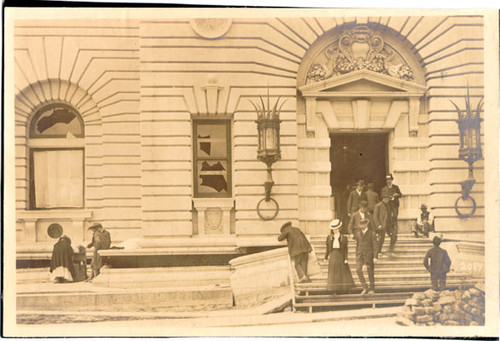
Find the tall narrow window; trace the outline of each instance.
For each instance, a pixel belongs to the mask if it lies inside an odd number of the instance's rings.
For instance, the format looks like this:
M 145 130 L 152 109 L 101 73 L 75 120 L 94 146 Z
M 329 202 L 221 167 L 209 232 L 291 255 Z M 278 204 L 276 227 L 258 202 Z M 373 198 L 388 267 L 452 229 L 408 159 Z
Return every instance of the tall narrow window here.
M 84 207 L 84 135 L 83 122 L 79 114 L 70 106 L 63 104 L 51 104 L 44 107 L 33 116 L 29 128 L 29 145 L 30 209 L 79 208 Z
M 194 175 L 195 197 L 231 197 L 231 145 L 230 141 L 231 137 L 230 125 L 230 121 L 217 121 L 194 121 Z

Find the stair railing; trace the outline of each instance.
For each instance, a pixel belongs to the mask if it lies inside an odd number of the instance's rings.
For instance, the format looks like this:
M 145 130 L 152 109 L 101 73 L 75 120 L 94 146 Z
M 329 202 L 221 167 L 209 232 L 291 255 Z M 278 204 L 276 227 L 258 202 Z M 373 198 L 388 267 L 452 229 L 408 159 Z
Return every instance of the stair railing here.
M 289 254 L 287 255 L 288 259 L 289 271 L 289 276 L 290 286 L 292 298 L 292 312 L 296 312 L 295 307 L 296 302 L 295 297 L 295 279 L 294 272 L 290 255 Z

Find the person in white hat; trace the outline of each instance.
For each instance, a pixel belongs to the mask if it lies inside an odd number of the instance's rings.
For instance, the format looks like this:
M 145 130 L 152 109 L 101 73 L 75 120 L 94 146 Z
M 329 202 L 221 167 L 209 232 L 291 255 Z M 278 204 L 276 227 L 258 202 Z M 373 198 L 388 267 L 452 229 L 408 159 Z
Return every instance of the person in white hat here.
M 352 288 L 354 287 L 354 283 L 351 272 L 348 265 L 348 239 L 340 233 L 340 228 L 342 224 L 341 220 L 337 219 L 331 220 L 330 227 L 331 233 L 327 236 L 326 243 L 326 247 L 325 260 L 329 258 L 328 273 L 327 290 L 333 294 L 340 294 L 348 292 Z

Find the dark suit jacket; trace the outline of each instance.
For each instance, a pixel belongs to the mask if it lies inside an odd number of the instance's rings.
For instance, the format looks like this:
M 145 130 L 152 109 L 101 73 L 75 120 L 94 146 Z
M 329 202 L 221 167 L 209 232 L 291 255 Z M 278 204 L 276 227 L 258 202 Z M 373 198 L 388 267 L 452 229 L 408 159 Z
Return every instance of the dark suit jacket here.
M 376 192 L 370 191 L 368 191 L 366 192 L 368 204 L 368 209 L 369 211 L 373 211 L 374 210 L 374 206 L 379 202 L 379 196 Z
M 362 200 L 366 201 L 368 200 L 366 194 L 366 192 L 362 191 L 360 196 L 357 191 L 358 190 L 355 190 L 351 191 L 348 198 L 347 207 L 347 213 L 351 214 L 355 212 L 359 209 L 359 205 Z
M 278 238 L 279 242 L 287 238 L 288 249 L 290 256 L 293 257 L 301 253 L 308 253 L 312 251 L 312 247 L 304 234 L 301 230 L 292 226 L 288 226 L 284 230 Z
M 399 187 L 396 185 L 392 184 L 391 188 L 390 188 L 387 186 L 383 187 L 381 193 L 381 198 L 385 197 L 384 196 L 384 194 L 386 194 L 394 198 L 394 199 L 390 201 L 393 203 L 395 207 L 399 207 L 400 203 L 399 202 L 399 198 L 402 197 L 402 194 Z
M 347 260 L 348 254 L 348 240 L 346 236 L 341 235 L 339 243 L 340 249 L 340 250 L 343 256 L 343 261 Z M 326 248 L 325 259 L 329 259 L 328 258 L 330 254 L 333 249 L 333 234 L 331 234 L 327 236 L 326 243 Z
M 380 230 L 384 230 L 390 229 L 392 226 L 391 211 L 389 205 L 390 204 L 384 204 L 381 200 L 380 202 L 376 204 L 374 209 L 373 220 L 374 226 L 377 231 L 380 229 L 377 228 L 381 225 L 382 226 Z
M 378 258 L 378 251 L 377 253 L 378 247 L 377 240 L 375 232 L 374 232 L 369 229 L 367 229 L 366 233 L 363 235 L 361 230 L 355 233 L 355 238 L 357 242 L 356 247 L 356 257 L 362 256 L 366 262 L 374 258 Z
M 348 225 L 348 232 L 349 234 L 353 234 L 359 227 L 360 222 L 362 218 L 360 213 L 359 210 L 352 214 Z M 372 216 L 367 212 L 365 212 L 365 219 L 369 219 L 369 229 L 374 229 L 373 220 Z
M 430 273 L 440 273 L 440 274 L 449 272 L 451 264 L 451 261 L 448 255 L 447 251 L 439 247 L 434 246 L 430 249 L 427 252 L 424 259 L 424 265 Z

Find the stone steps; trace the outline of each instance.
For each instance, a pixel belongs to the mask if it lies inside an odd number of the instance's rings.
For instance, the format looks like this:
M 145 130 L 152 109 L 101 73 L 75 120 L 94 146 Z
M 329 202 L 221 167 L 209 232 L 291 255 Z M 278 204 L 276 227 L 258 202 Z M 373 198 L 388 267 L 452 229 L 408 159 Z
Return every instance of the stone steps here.
M 57 284 L 61 291 L 57 292 L 18 293 L 16 297 L 17 310 L 60 311 L 110 311 L 114 312 L 123 311 L 152 311 L 156 312 L 167 311 L 182 311 L 187 308 L 187 311 L 204 310 L 229 309 L 233 304 L 232 289 L 228 286 L 221 287 L 211 286 L 199 286 L 191 287 L 158 289 L 150 290 L 145 289 L 135 290 L 118 290 L 98 292 L 86 292 L 81 289 L 75 290 L 70 289 L 72 283 L 67 284 Z M 73 283 L 76 285 L 81 284 L 92 285 L 89 283 Z
M 360 295 L 362 288 L 356 273 L 355 248 L 355 241 L 349 238 L 348 253 L 348 258 L 351 270 L 356 287 L 347 294 L 343 295 L 332 295 L 326 291 L 328 271 L 328 261 L 323 259 L 326 250 L 325 239 L 318 236 L 312 237 L 311 241 L 322 273 L 311 276 L 311 283 L 295 283 L 294 309 L 312 312 L 316 310 L 330 310 L 356 308 L 364 306 L 378 307 L 392 305 L 402 305 L 415 291 L 424 291 L 430 288 L 430 276 L 422 264 L 425 253 L 433 244 L 428 240 L 416 238 L 409 235 L 399 235 L 393 255 L 387 256 L 389 240 L 387 237 L 379 260 L 375 266 L 375 287 L 376 293 L 371 295 Z M 467 279 L 464 274 L 457 272 L 450 272 L 447 277 L 447 288 L 453 289 L 463 286 L 471 286 L 475 284 L 475 280 Z M 365 280 L 369 279 L 365 270 Z
M 99 276 L 93 280 L 93 285 L 114 288 L 155 288 L 170 287 L 199 286 L 214 285 L 218 286 L 229 285 L 230 266 L 203 266 L 201 267 L 181 267 L 159 268 L 137 268 L 133 269 L 121 268 L 103 268 Z

